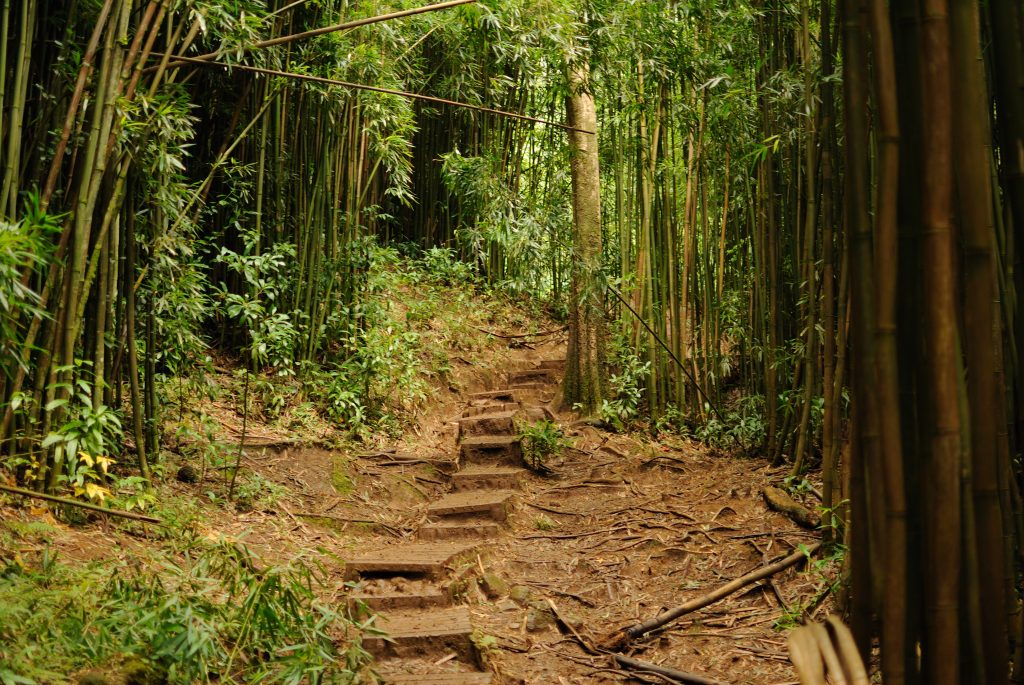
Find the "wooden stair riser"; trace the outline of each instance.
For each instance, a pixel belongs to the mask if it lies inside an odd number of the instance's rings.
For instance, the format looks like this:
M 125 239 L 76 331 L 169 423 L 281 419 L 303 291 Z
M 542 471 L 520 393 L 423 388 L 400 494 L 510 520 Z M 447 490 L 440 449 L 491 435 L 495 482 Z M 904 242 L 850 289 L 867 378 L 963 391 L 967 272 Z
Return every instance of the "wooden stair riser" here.
M 362 615 L 360 604 L 371 612 L 382 612 L 403 611 L 415 609 L 427 609 L 450 606 L 452 597 L 446 592 L 437 591 L 427 594 L 404 594 L 364 595 L 354 595 L 349 597 L 348 602 L 349 609 L 355 615 Z
M 434 524 L 428 524 L 421 527 L 417 533 L 418 539 L 427 541 L 488 540 L 492 540 L 500 535 L 501 527 L 497 521 L 485 522 L 455 522 L 459 525 L 453 525 L 447 521 Z
M 495 465 L 505 465 L 519 467 L 524 465 L 520 441 L 516 438 L 502 439 L 495 438 L 494 440 L 470 439 L 464 440 L 460 446 L 460 460 L 462 464 Z
M 515 490 L 521 487 L 523 472 L 489 473 L 460 475 L 458 472 L 451 477 L 452 490 L 456 492 L 487 489 L 504 490 Z
M 434 520 L 442 519 L 446 521 L 488 518 L 497 521 L 502 521 L 506 519 L 512 496 L 511 492 L 504 491 L 478 490 L 451 493 L 429 506 L 427 510 L 428 517 Z
M 487 402 L 467 407 L 463 412 L 462 417 L 467 418 L 488 414 L 506 412 L 516 412 L 520 407 L 519 402 Z
M 508 384 L 511 389 L 521 384 L 533 383 L 546 384 L 553 384 L 555 380 L 553 373 L 550 369 L 539 368 L 510 372 L 508 375 Z
M 514 389 L 505 388 L 503 389 L 473 393 L 468 395 L 467 400 L 471 406 L 484 402 L 493 402 L 514 403 L 520 401 Z
M 516 431 L 513 418 L 514 412 L 495 412 L 464 418 L 459 421 L 459 440 L 469 437 L 488 435 L 514 435 Z
M 382 670 L 379 674 L 381 678 L 382 685 L 491 685 L 494 677 L 489 673 L 451 673 L 423 674 L 419 675 L 391 673 Z
M 345 579 L 353 580 L 362 577 L 388 577 L 392 576 L 436 578 L 445 573 L 451 565 L 475 552 L 478 546 L 472 542 L 446 544 L 442 543 L 412 543 L 383 550 L 377 553 L 346 560 Z
M 464 606 L 425 612 L 418 612 L 414 614 L 397 614 L 385 615 L 378 620 L 378 626 L 388 637 L 363 637 L 363 646 L 378 659 L 391 657 L 396 658 L 442 656 L 455 652 L 464 663 L 480 665 L 479 655 L 471 638 L 472 632 L 469 611 Z

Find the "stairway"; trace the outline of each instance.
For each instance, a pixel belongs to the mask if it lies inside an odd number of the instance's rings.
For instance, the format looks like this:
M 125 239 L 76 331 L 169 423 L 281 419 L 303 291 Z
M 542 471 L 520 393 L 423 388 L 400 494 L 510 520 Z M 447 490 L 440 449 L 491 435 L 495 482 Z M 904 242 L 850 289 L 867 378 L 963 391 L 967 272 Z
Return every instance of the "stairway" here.
M 377 659 L 377 670 L 386 685 L 489 685 L 493 674 L 486 672 L 473 638 L 473 627 L 469 608 L 453 602 L 450 587 L 454 566 L 473 558 L 500 536 L 524 476 L 522 448 L 516 433 L 515 418 L 522 416 L 528 421 L 547 415 L 542 405 L 550 400 L 565 360 L 546 360 L 537 365 L 508 373 L 506 388 L 470 394 L 458 425 L 459 468 L 450 477 L 450 492 L 427 507 L 427 522 L 417 531 L 417 541 L 385 547 L 346 559 L 346 576 L 357 583 L 349 604 L 379 612 L 376 624 L 387 636 L 364 638 L 364 645 Z

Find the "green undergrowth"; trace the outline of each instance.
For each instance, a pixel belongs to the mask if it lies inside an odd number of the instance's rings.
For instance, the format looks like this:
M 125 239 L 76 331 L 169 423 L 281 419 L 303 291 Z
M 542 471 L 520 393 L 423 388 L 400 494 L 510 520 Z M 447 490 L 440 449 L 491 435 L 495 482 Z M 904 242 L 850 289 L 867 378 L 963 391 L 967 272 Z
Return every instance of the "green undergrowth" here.
M 538 299 L 527 296 L 516 297 L 486 284 L 471 266 L 459 260 L 451 249 L 433 248 L 416 257 L 403 256 L 399 249 L 365 245 L 363 285 L 359 304 L 324 325 L 334 329 L 329 345 L 311 361 L 293 363 L 276 354 L 262 353 L 259 371 L 248 376 L 248 394 L 244 370 L 212 382 L 194 377 L 209 377 L 201 368 L 190 378 L 169 380 L 161 386 L 168 398 L 166 417 L 182 430 L 200 435 L 209 419 L 193 406 L 196 394 L 231 405 L 235 413 L 288 435 L 322 440 L 328 434 L 343 442 L 398 437 L 415 422 L 418 412 L 438 393 L 460 389 L 460 381 L 453 369 L 456 364 L 474 363 L 505 344 L 488 332 L 511 329 L 537 332 L 550 324 Z M 264 337 L 271 341 L 281 337 L 268 330 Z
M 29 558 L 11 552 L 11 541 L 24 541 L 24 532 L 7 524 L 0 545 L 0 684 L 15 685 L 74 682 L 151 684 L 164 683 L 355 683 L 371 660 L 361 645 L 361 636 L 371 629 L 321 600 L 323 576 L 316 565 L 301 559 L 279 566 L 265 566 L 242 544 L 226 541 L 210 542 L 198 536 L 185 536 L 125 561 L 64 564 L 47 546 Z
M 545 419 L 531 424 L 525 423 L 519 426 L 518 430 L 523 452 L 524 461 L 527 467 L 533 471 L 540 473 L 545 473 L 549 470 L 546 462 L 550 459 L 558 456 L 569 443 L 562 430 L 555 422 Z

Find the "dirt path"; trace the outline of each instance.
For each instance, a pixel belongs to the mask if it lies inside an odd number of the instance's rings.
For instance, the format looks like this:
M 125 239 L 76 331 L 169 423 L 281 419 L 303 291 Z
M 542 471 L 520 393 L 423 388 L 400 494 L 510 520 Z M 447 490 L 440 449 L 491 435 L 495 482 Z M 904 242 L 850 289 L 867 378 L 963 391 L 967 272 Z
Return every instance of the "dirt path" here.
M 377 658 L 382 681 L 396 685 L 482 685 L 486 683 L 598 683 L 639 678 L 615 668 L 607 655 L 587 653 L 579 644 L 621 627 L 648 619 L 813 541 L 816 537 L 766 509 L 759 494 L 774 475 L 762 463 L 719 457 L 693 444 L 662 444 L 583 427 L 567 429 L 575 444 L 550 466 L 554 473 L 542 478 L 524 469 L 517 425 L 548 417 L 562 368 L 558 358 L 529 355 L 494 390 L 461 395 L 457 437 L 440 429 L 451 441 L 447 457 L 384 452 L 368 457 L 378 470 L 398 469 L 407 482 L 437 483 L 433 489 L 417 488 L 428 501 L 414 504 L 393 519 L 413 523 L 395 534 L 369 536 L 344 555 L 347 580 L 355 582 L 350 603 L 380 612 L 377 625 L 389 635 L 365 642 Z M 629 654 L 723 682 L 767 684 L 795 682 L 785 651 L 785 634 L 777 629 L 801 614 L 822 611 L 813 600 L 829 579 L 823 574 L 790 570 L 690 616 L 637 643 Z M 655 676 L 638 676 L 642 681 L 665 682 Z

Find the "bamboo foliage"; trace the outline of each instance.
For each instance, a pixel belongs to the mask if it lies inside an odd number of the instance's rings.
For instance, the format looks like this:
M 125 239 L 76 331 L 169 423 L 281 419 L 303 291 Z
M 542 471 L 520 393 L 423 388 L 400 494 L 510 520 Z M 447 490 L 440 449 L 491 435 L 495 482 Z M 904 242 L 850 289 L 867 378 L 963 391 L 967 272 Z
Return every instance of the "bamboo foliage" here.
M 180 418 L 216 350 L 239 368 L 242 414 L 248 422 L 254 379 L 285 379 L 313 395 L 329 384 L 368 401 L 382 368 L 364 354 L 374 312 L 366 308 L 370 265 L 384 245 L 415 255 L 434 248 L 458 258 L 490 288 L 539 297 L 572 323 L 570 398 L 614 425 L 672 431 L 767 459 L 797 482 L 820 471 L 827 540 L 848 550 L 842 602 L 863 655 L 878 637 L 885 682 L 1008 682 L 1024 660 L 1024 612 L 1020 611 L 1022 394 L 1024 157 L 1023 10 L 1010 0 L 692 2 L 531 0 L 443 3 L 441 9 L 331 0 L 319 3 L 110 0 L 90 4 L 1 1 L 0 6 L 0 275 L 0 451 L 22 485 L 61 491 L 79 470 L 80 453 L 125 451 L 146 480 L 156 471 L 174 393 Z M 580 334 L 582 320 L 608 322 L 609 336 Z

